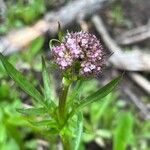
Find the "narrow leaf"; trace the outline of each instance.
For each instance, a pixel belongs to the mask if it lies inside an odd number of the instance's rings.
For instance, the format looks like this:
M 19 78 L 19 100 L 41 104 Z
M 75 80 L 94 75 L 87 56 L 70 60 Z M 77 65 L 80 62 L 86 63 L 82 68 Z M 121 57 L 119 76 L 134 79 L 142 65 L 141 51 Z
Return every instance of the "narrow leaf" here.
M 0 59 L 2 62 L 6 70 L 9 75 L 20 87 L 21 88 L 35 100 L 40 103 L 43 104 L 43 97 L 37 89 L 27 80 L 26 79 L 21 73 L 10 64 L 4 56 L 0 53 Z
M 78 150 L 80 143 L 83 130 L 83 116 L 81 112 L 80 111 L 77 115 L 78 119 L 77 120 L 77 126 L 75 132 L 76 134 L 73 140 L 73 145 L 72 143 L 73 147 L 73 150 Z
M 99 103 L 93 103 L 91 106 L 91 120 L 92 122 L 95 126 L 99 124 L 95 124 L 98 122 L 100 122 L 98 121 L 102 119 L 101 118 L 105 113 L 107 110 L 108 109 L 109 109 L 111 103 L 115 100 L 116 100 L 116 96 L 115 93 L 111 92 L 113 93 L 109 93 L 105 98 L 102 99 L 104 100 L 97 102 Z
M 44 91 L 45 99 L 50 101 L 51 99 L 51 94 L 50 81 L 48 73 L 46 68 L 46 64 L 44 59 L 42 56 L 42 72 L 44 87 Z
M 42 120 L 40 121 L 29 121 L 32 125 L 39 126 L 48 126 L 52 128 L 56 127 L 56 123 L 52 120 Z
M 26 115 L 40 115 L 46 112 L 46 109 L 43 107 L 39 107 L 41 108 L 30 108 L 26 109 L 22 108 L 17 108 L 17 110 L 18 112 L 23 114 Z
M 32 44 L 30 44 L 28 49 L 25 54 L 26 57 L 28 61 L 31 61 L 34 57 L 35 56 L 36 56 L 39 51 L 40 51 L 42 47 L 44 42 L 44 38 L 43 37 L 39 37 L 37 38 L 30 43 Z
M 84 81 L 81 80 L 77 81 L 75 86 L 72 91 L 69 97 L 69 101 L 74 100 L 75 99 L 77 95 L 79 95 L 80 92 L 82 87 L 83 82 Z
M 81 101 L 79 105 L 77 106 L 78 108 L 76 109 L 80 109 L 86 106 L 91 103 L 95 102 L 101 99 L 110 93 L 116 86 L 122 78 L 122 76 L 120 76 L 114 79 L 103 87 L 97 91 L 86 98 L 82 100 Z
M 44 87 L 44 91 L 45 101 L 48 107 L 51 107 L 52 105 L 53 108 L 57 106 L 56 105 L 53 100 L 54 95 L 53 94 L 52 92 L 55 92 L 51 90 L 53 90 L 51 86 L 50 85 L 50 80 L 48 72 L 47 73 L 46 63 L 43 57 L 42 58 L 42 72 Z
M 64 34 L 61 27 L 60 22 L 58 22 L 58 38 L 60 42 L 61 40 L 61 43 L 64 35 Z

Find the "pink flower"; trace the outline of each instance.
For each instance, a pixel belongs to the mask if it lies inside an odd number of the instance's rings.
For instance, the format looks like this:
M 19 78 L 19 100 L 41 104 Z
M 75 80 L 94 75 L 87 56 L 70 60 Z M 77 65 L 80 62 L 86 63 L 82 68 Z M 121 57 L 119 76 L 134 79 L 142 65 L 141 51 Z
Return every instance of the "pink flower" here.
M 92 75 L 96 75 L 101 72 L 101 70 L 105 62 L 104 55 L 104 51 L 100 42 L 96 37 L 95 35 L 85 32 L 80 31 L 82 32 L 69 33 L 69 31 L 63 39 L 63 41 L 59 46 L 55 46 L 51 49 L 54 56 L 54 59 L 55 61 L 63 71 L 71 67 L 73 67 L 74 63 L 74 62 L 78 62 L 78 64 L 80 64 L 78 68 L 80 75 L 87 76 Z

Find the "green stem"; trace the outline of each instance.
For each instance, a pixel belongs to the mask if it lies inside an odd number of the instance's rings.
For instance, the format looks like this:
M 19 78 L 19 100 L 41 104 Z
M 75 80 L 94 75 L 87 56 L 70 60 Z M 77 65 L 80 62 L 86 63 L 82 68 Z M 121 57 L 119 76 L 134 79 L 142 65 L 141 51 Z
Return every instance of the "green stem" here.
M 71 85 L 71 81 L 70 81 L 64 77 L 62 81 L 62 86 L 61 91 L 59 97 L 59 118 L 60 126 L 63 127 L 66 120 L 66 115 L 67 117 L 66 110 L 66 105 L 67 97 L 70 85 Z M 66 150 L 71 150 L 71 146 L 69 141 L 69 137 L 67 135 L 63 135 L 62 137 L 61 135 L 61 140 L 63 145 L 63 149 Z
M 60 121 L 61 123 L 64 119 L 65 121 L 65 114 L 66 116 L 65 112 L 66 114 L 65 110 L 67 97 L 67 96 L 70 84 L 70 82 L 65 78 L 63 78 L 61 91 L 59 97 L 59 115 Z
M 61 93 L 59 97 L 59 113 L 60 117 L 64 117 L 65 113 L 65 108 L 67 95 L 69 87 L 70 86 L 66 86 L 64 84 L 61 90 Z

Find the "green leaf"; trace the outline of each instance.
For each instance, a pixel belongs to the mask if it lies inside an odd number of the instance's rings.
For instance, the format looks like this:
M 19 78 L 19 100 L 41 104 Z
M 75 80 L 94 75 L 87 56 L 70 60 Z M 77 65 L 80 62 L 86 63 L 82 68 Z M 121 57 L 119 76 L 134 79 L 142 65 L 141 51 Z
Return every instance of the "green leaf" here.
M 72 150 L 78 150 L 80 143 L 83 130 L 83 116 L 81 112 L 80 111 L 77 115 L 78 119 L 77 117 L 77 126 L 75 130 L 75 137 L 73 139 L 73 145 L 72 143 L 73 147 Z
M 44 87 L 44 91 L 45 99 L 50 101 L 51 99 L 51 94 L 50 81 L 48 73 L 46 68 L 46 64 L 44 59 L 42 56 L 42 72 Z
M 48 72 L 47 73 L 46 63 L 43 57 L 42 58 L 42 74 L 44 86 L 44 91 L 45 101 L 48 105 L 49 106 L 51 107 L 52 105 L 54 109 L 54 106 L 56 109 L 56 105 L 52 99 L 53 95 L 52 91 L 52 87 L 50 85 L 50 80 Z
M 38 145 L 38 143 L 37 139 L 33 139 L 31 140 L 27 140 L 24 144 L 24 148 L 30 150 L 37 149 Z
M 110 139 L 112 138 L 112 134 L 110 130 L 106 129 L 99 129 L 98 131 L 97 129 L 96 135 L 103 138 Z
M 61 28 L 60 22 L 58 22 L 58 38 L 61 43 L 64 35 L 64 34 Z
M 68 99 L 70 100 L 68 101 L 71 101 L 75 99 L 76 97 L 81 91 L 82 86 L 83 82 L 82 80 L 78 80 L 75 85 Z
M 52 128 L 56 128 L 57 125 L 56 124 L 54 121 L 54 120 L 49 119 L 51 120 L 47 120 L 35 121 L 31 121 L 29 120 L 30 123 L 35 126 L 47 126 Z
M 33 59 L 41 49 L 43 45 L 44 41 L 44 38 L 43 37 L 39 37 L 35 39 L 34 39 L 31 43 L 28 49 L 25 54 L 27 60 L 29 61 L 33 60 Z
M 127 112 L 123 113 L 121 113 L 119 117 L 119 119 L 117 123 L 117 127 L 114 134 L 113 141 L 113 150 L 126 150 L 127 147 L 130 142 L 131 138 L 133 133 L 132 134 L 133 126 L 133 119 L 134 119 L 132 114 Z
M 95 79 L 90 80 L 92 79 L 88 79 L 87 81 L 83 81 L 85 82 L 83 83 L 81 93 L 82 91 L 82 97 L 86 97 L 91 94 L 97 91 L 97 89 L 99 85 L 98 86 L 98 81 Z
M 18 112 L 23 114 L 26 115 L 40 115 L 46 112 L 46 109 L 43 107 L 39 107 L 41 108 L 30 108 L 26 109 L 22 108 L 17 108 L 17 110 Z
M 81 109 L 89 104 L 97 101 L 108 95 L 117 85 L 122 78 L 122 75 L 114 79 L 103 87 L 97 91 L 86 98 L 82 100 L 81 101 L 77 107 L 77 109 Z
M 110 93 L 100 101 L 96 102 L 98 103 L 93 103 L 91 106 L 91 121 L 92 123 L 95 127 L 99 125 L 99 121 L 101 120 L 101 116 L 102 118 L 106 113 L 107 109 L 109 108 L 111 103 L 115 100 L 116 100 L 116 96 L 118 96 L 113 92 Z
M 59 129 L 56 128 L 58 127 L 51 127 L 51 128 L 45 131 L 45 133 L 47 136 L 54 135 L 58 135 L 60 133 Z
M 9 75 L 20 87 L 21 88 L 28 94 L 36 101 L 40 103 L 45 105 L 44 103 L 44 99 L 43 97 L 37 89 L 27 80 L 26 79 L 23 75 L 10 64 L 4 56 L 0 53 L 0 59 L 2 62 L 6 70 Z

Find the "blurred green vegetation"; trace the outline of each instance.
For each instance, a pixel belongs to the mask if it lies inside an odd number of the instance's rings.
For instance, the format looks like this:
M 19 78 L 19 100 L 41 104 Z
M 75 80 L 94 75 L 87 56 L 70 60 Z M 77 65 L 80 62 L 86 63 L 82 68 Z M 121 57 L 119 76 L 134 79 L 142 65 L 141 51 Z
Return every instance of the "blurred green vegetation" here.
M 19 97 L 19 95 L 15 87 L 5 80 L 4 79 L 2 80 L 1 78 L 0 83 L 0 149 L 3 150 L 10 150 L 12 149 L 17 150 L 24 149 L 28 149 L 28 143 L 32 141 L 36 141 L 33 139 L 25 140 L 27 134 L 30 134 L 32 130 L 29 128 L 25 128 L 27 125 L 27 123 L 22 116 L 18 113 L 17 114 L 16 108 L 21 106 L 21 101 Z M 32 145 L 32 149 L 34 149 L 36 148 L 36 144 L 34 147 Z
M 116 28 L 116 26 L 119 27 L 124 27 L 129 29 L 133 27 L 133 24 L 131 20 L 130 20 L 126 17 L 125 16 L 125 10 L 123 8 L 121 0 L 115 0 L 111 6 L 110 10 L 108 10 L 108 11 L 110 15 L 111 20 L 113 25 L 115 25 Z
M 14 82 L 10 81 L 7 74 L 0 61 L 0 149 L 3 150 L 17 150 L 24 149 L 22 150 L 31 149 L 36 149 L 37 147 L 37 139 L 34 139 L 34 134 L 38 132 L 35 128 L 28 123 L 26 119 L 21 114 L 16 111 L 16 109 L 22 107 L 23 103 L 21 98 L 19 97 L 22 97 L 20 90 L 14 84 Z M 40 67 L 38 61 L 39 63 L 38 57 L 36 61 L 37 54 L 41 51 L 43 44 L 44 40 L 41 36 L 33 41 L 25 52 L 21 52 L 13 55 L 9 58 L 9 60 L 12 64 L 17 66 L 19 62 L 22 68 L 19 69 L 24 70 L 28 70 L 28 79 L 34 83 L 36 86 L 38 82 L 35 78 L 34 78 L 32 70 L 38 71 Z M 33 61 L 33 57 L 34 58 L 34 62 L 37 61 L 36 65 L 32 65 Z M 33 137 L 27 137 L 31 134 Z M 30 67 L 31 71 L 29 69 Z
M 42 15 L 43 15 L 46 10 L 46 8 L 44 0 L 30 0 L 25 2 L 24 0 L 18 0 L 15 2 L 11 0 L 10 1 L 6 1 L 6 4 L 7 6 L 5 14 L 3 23 L 1 23 L 0 28 L 0 33 L 2 34 L 8 32 L 9 29 L 12 28 L 19 28 L 25 25 L 29 24 L 34 23 L 36 19 L 37 19 Z
M 139 116 L 137 110 L 133 104 L 128 104 L 127 101 L 120 98 L 120 93 L 116 92 L 113 92 L 98 102 L 93 104 L 85 110 L 84 115 L 85 113 L 86 118 L 84 121 L 84 130 L 83 139 L 81 145 L 81 150 L 86 149 L 84 148 L 85 143 L 88 143 L 94 141 L 99 141 L 98 144 L 105 149 L 106 146 L 112 147 L 113 150 L 126 150 L 129 148 L 132 150 L 149 150 L 150 130 L 150 121 L 145 121 L 139 118 Z M 84 82 L 84 86 L 82 91 L 84 96 L 96 90 L 99 85 L 99 81 L 98 83 L 97 80 L 95 80 Z
M 117 4 L 113 6 L 111 12 L 112 10 L 111 16 L 112 14 L 112 18 L 114 21 L 114 23 L 121 25 L 122 25 L 124 21 L 124 17 L 122 8 L 120 4 Z
M 3 12 L 0 12 L 0 34 L 5 34 L 12 29 L 16 28 L 20 28 L 26 25 L 29 25 L 33 23 L 38 19 L 41 17 L 48 11 L 58 6 L 60 6 L 70 1 L 68 0 L 8 0 L 4 1 L 5 4 L 6 5 Z

